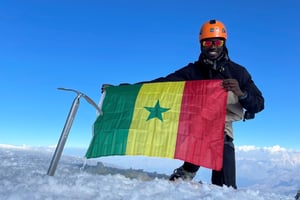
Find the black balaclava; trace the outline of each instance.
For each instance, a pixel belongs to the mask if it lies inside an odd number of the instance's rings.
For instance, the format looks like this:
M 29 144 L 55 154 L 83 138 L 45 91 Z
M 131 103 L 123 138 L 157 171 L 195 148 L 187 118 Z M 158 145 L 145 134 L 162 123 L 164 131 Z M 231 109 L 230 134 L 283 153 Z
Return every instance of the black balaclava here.
M 205 64 L 206 67 L 208 67 L 209 73 L 210 74 L 209 76 L 211 79 L 213 71 L 222 73 L 226 78 L 230 78 L 231 76 L 225 72 L 228 71 L 224 67 L 226 63 L 230 60 L 228 54 L 228 50 L 225 44 L 224 44 L 222 53 L 221 53 L 219 57 L 213 60 L 210 59 L 202 52 L 199 57 L 199 61 Z M 201 46 L 201 49 L 203 52 L 202 48 Z

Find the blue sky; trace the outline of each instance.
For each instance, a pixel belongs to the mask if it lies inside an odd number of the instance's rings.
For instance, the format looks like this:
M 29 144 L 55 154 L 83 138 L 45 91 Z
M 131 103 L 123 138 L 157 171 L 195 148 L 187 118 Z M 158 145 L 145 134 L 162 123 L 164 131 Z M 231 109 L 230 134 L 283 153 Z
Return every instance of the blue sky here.
M 40 1 L 36 0 L 20 1 L 0 1 L 0 69 L 1 88 L 0 143 L 18 145 L 46 146 L 57 144 L 60 135 L 75 94 L 57 90 L 58 87 L 78 89 L 98 102 L 100 98 L 100 88 L 103 83 L 117 84 L 122 83 L 134 83 L 164 76 L 197 59 L 200 52 L 198 34 L 200 26 L 209 19 L 219 19 L 226 25 L 228 33 L 227 47 L 232 60 L 246 67 L 265 97 L 265 110 L 257 115 L 255 120 L 235 123 L 235 145 L 271 146 L 278 145 L 287 148 L 300 149 L 299 112 L 300 87 L 298 82 L 300 72 L 298 58 L 300 48 L 299 35 L 300 31 L 299 12 L 300 2 L 295 0 L 277 1 L 266 0 L 240 1 L 210 1 L 148 0 L 108 1 L 44 0 Z M 67 142 L 67 146 L 88 147 L 92 135 L 92 125 L 95 119 L 96 110 L 82 99 Z

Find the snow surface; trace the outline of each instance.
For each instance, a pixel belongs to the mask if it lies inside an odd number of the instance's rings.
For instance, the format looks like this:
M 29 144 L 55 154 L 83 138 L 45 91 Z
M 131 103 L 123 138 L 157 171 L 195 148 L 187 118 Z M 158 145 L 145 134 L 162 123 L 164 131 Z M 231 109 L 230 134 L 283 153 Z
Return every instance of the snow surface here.
M 216 186 L 209 184 L 210 170 L 201 168 L 197 174 L 194 181 L 187 182 L 183 181 L 171 182 L 167 180 L 169 174 L 182 163 L 182 161 L 167 159 L 138 156 L 117 156 L 86 160 L 79 156 L 83 152 L 71 153 L 65 149 L 54 176 L 48 176 L 47 172 L 54 152 L 53 148 L 0 145 L 0 200 L 31 200 L 40 199 L 45 200 L 70 199 L 74 200 L 79 199 L 128 200 L 192 200 L 196 199 L 213 200 L 294 200 L 297 191 L 300 187 L 300 152 L 283 149 L 279 147 L 263 148 L 258 148 L 250 146 L 236 148 L 238 189 Z M 199 179 L 204 184 L 198 184 Z

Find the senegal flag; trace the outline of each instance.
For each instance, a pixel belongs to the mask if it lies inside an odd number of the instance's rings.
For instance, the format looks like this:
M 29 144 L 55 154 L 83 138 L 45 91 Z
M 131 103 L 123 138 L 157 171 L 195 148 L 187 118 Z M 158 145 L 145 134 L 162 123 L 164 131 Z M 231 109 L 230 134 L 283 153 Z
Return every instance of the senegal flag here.
M 107 87 L 102 105 L 102 114 L 98 116 L 94 124 L 93 131 L 93 137 L 86 154 L 86 158 L 92 158 L 111 155 L 140 155 L 173 158 L 183 160 L 201 166 L 217 170 L 221 169 L 222 165 L 224 138 L 224 132 L 226 112 L 227 92 L 221 86 L 221 80 L 203 80 L 199 81 L 162 82 L 154 83 L 150 83 Z

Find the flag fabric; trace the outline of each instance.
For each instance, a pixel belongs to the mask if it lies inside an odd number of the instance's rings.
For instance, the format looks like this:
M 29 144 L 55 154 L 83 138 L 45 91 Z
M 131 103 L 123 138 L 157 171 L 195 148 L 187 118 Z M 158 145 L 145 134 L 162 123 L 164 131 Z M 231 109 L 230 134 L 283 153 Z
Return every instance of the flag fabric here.
M 86 158 L 93 158 L 102 156 L 117 155 L 140 155 L 171 158 L 183 160 L 197 165 L 216 170 L 220 170 L 222 167 L 224 140 L 224 133 L 226 113 L 227 92 L 221 86 L 221 80 L 202 80 L 200 81 L 188 81 L 168 82 L 148 83 L 131 85 L 111 86 L 106 88 L 105 96 L 102 103 L 102 114 L 98 116 L 93 126 L 93 137 L 86 154 Z

